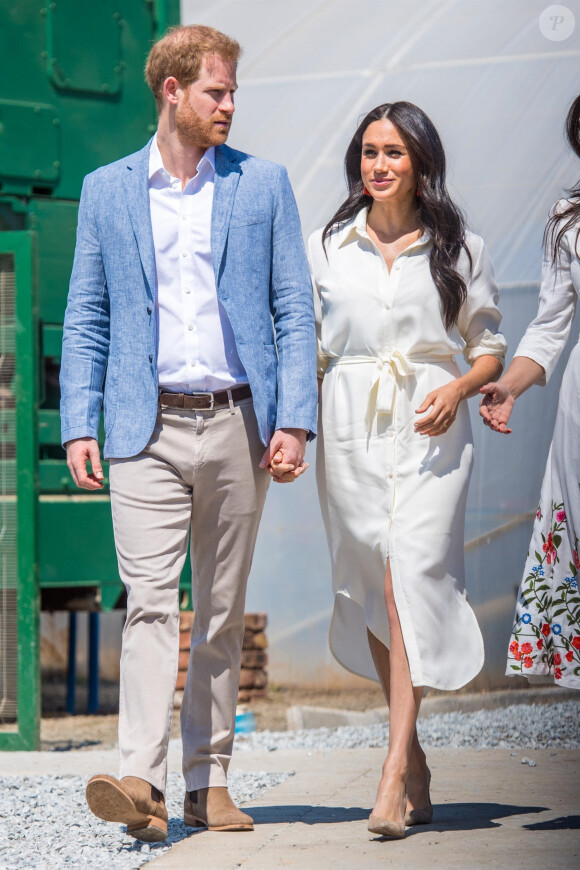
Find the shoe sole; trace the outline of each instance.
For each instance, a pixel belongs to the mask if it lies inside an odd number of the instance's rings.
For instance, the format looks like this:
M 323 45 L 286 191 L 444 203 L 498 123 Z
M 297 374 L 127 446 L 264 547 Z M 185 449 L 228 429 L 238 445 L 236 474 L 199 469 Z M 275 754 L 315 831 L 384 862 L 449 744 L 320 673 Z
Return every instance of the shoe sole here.
M 94 815 L 103 820 L 125 824 L 129 835 L 144 842 L 159 842 L 167 839 L 167 822 L 160 818 L 140 812 L 131 798 L 127 795 L 113 778 L 103 776 L 92 780 L 87 784 L 86 795 L 87 803 Z
M 233 832 L 253 831 L 254 829 L 253 823 L 249 824 L 214 825 L 208 825 L 207 822 L 199 817 L 188 814 L 184 814 L 184 824 L 191 827 L 205 827 L 210 831 Z
M 402 839 L 405 835 L 405 826 L 388 820 L 378 819 L 374 819 L 370 818 L 368 825 L 368 832 L 391 839 Z

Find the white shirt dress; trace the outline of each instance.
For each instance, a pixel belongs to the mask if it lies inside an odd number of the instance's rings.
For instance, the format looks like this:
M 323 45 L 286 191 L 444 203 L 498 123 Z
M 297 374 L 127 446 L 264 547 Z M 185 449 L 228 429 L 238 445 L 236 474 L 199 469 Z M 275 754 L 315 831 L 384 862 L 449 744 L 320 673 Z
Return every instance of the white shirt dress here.
M 474 267 L 463 252 L 457 265 L 469 289 L 456 326 L 446 331 L 440 299 L 429 269 L 431 242 L 426 234 L 396 257 L 389 275 L 383 256 L 367 234 L 365 208 L 328 239 L 325 254 L 319 229 L 308 239 L 318 331 L 318 374 L 323 378 L 317 460 L 318 488 L 331 557 L 335 603 L 330 632 L 330 647 L 337 660 L 350 671 L 377 681 L 367 638 L 367 628 L 389 648 L 389 624 L 384 595 L 385 566 L 390 559 L 393 587 L 413 684 L 451 690 L 461 687 L 478 674 L 484 661 L 483 639 L 464 590 L 464 526 L 466 499 L 473 459 L 471 428 L 467 403 L 461 402 L 455 422 L 445 434 L 434 438 L 415 433 L 416 410 L 430 391 L 461 375 L 453 356 L 462 352 L 470 365 L 481 355 L 505 356 L 505 340 L 499 332 L 498 294 L 491 263 L 481 239 L 471 233 L 466 236 Z
M 570 355 L 562 381 L 554 431 L 541 490 L 540 500 L 518 597 L 514 625 L 508 653 L 507 674 L 551 676 L 557 684 L 580 690 L 580 594 L 578 588 L 580 573 L 579 541 L 580 533 L 580 344 L 576 335 L 576 344 Z M 576 226 L 565 232 L 556 266 L 549 256 L 544 259 L 538 313 L 525 334 L 514 355 L 531 358 L 545 369 L 544 383 L 549 379 L 568 340 L 580 290 L 580 265 Z M 568 203 L 555 204 L 558 210 Z

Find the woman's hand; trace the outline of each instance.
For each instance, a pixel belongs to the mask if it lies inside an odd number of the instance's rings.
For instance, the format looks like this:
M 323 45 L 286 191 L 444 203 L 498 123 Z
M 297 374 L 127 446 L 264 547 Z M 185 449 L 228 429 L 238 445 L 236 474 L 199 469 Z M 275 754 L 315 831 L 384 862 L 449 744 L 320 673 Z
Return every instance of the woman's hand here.
M 420 407 L 415 410 L 417 414 L 425 413 L 431 406 L 431 413 L 416 422 L 414 427 L 415 431 L 423 435 L 437 436 L 445 433 L 455 420 L 459 403 L 464 398 L 459 378 L 429 393 Z
M 485 425 L 489 426 L 493 430 L 505 434 L 510 434 L 512 430 L 506 425 L 510 417 L 515 402 L 515 398 L 508 387 L 503 382 L 491 382 L 479 388 L 483 396 L 480 403 L 479 412 Z

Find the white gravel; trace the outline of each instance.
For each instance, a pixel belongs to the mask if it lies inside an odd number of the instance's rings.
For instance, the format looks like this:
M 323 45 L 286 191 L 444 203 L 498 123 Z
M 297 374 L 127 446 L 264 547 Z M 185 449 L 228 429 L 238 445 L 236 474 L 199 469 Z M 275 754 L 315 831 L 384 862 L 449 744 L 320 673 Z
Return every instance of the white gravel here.
M 85 802 L 84 794 L 88 777 L 68 776 L 0 777 L 0 869 L 5 870 L 43 870 L 47 868 L 108 868 L 137 868 L 167 851 L 175 843 L 192 834 L 192 829 L 185 826 L 182 819 L 184 788 L 182 776 L 176 772 L 168 775 L 167 802 L 169 820 L 167 841 L 156 844 L 141 843 L 124 833 L 124 826 L 99 820 L 90 813 Z M 291 773 L 244 773 L 233 770 L 228 777 L 229 790 L 235 803 L 255 800 L 266 790 L 285 781 Z
M 439 747 L 484 749 L 493 748 L 580 748 L 580 701 L 567 701 L 555 704 L 516 705 L 504 708 L 467 713 L 455 712 L 418 719 L 417 728 L 420 741 L 424 747 Z M 388 743 L 388 723 L 363 726 L 349 726 L 278 732 L 263 731 L 236 737 L 235 748 L 241 750 L 267 749 L 273 751 L 280 749 L 306 749 L 312 751 L 323 750 L 386 747 Z

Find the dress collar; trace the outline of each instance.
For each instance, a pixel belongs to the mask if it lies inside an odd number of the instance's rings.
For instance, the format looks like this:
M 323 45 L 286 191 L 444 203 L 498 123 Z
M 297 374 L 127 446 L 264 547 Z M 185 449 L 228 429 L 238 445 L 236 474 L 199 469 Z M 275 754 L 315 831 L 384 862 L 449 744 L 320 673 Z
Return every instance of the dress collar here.
M 367 229 L 368 206 L 363 206 L 354 217 L 347 222 L 336 232 L 336 236 L 338 247 L 341 247 L 357 239 L 356 237 L 370 239 Z M 403 250 L 406 252 L 416 247 L 428 244 L 431 240 L 430 234 L 425 229 L 421 236 Z

